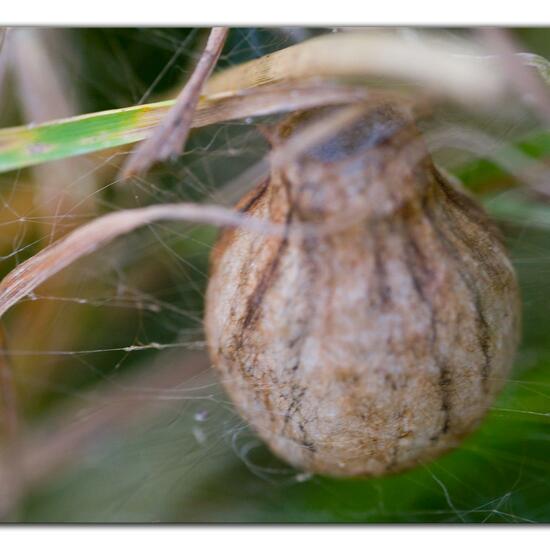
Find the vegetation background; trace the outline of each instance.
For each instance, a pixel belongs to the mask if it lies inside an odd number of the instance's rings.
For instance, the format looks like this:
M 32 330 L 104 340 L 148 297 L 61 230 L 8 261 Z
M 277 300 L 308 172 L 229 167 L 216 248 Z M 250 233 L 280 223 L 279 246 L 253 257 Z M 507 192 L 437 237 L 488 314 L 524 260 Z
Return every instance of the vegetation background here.
M 169 223 L 151 225 L 121 239 L 59 274 L 7 314 L 2 322 L 8 357 L 16 378 L 22 455 L 6 456 L 0 472 L 0 497 L 7 521 L 41 522 L 550 522 L 550 210 L 545 196 L 522 193 L 523 181 L 470 153 L 446 151 L 440 157 L 480 198 L 500 222 L 521 281 L 524 309 L 524 335 L 513 376 L 482 427 L 457 450 L 435 462 L 403 474 L 375 480 L 337 480 L 297 473 L 274 457 L 236 415 L 210 371 L 205 355 L 201 321 L 209 252 L 217 232 L 209 227 Z M 256 128 L 256 120 L 242 120 L 193 131 L 185 155 L 125 184 L 115 179 L 128 147 L 0 174 L 0 276 L 71 229 L 104 212 L 156 203 L 183 201 L 230 201 L 222 192 L 231 183 L 243 189 L 253 184 L 241 176 L 267 152 L 267 145 Z M 11 29 L 0 52 L 0 127 L 37 123 L 70 115 L 124 107 L 173 97 L 193 66 L 205 38 L 205 29 L 82 29 Z M 504 145 L 523 144 L 521 149 L 543 165 L 550 157 L 550 135 L 537 118 L 522 112 L 511 121 L 465 119 L 465 113 L 438 114 L 438 123 L 450 127 L 474 124 Z M 232 29 L 218 67 L 223 68 L 252 59 L 332 29 L 274 28 L 266 29 Z M 513 30 L 525 50 L 550 58 L 550 32 L 544 28 Z M 1 447 L 8 448 L 9 422 L 5 419 Z M 19 476 L 19 463 L 25 463 L 33 475 Z M 443 33 L 468 35 L 469 30 L 443 29 Z

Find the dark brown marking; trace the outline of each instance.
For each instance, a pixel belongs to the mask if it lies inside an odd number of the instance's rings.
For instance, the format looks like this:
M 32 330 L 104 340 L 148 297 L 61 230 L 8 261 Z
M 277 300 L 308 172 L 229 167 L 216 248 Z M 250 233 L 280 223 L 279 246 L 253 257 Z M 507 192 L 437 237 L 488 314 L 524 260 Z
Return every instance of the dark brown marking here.
M 382 239 L 377 239 L 377 231 L 373 229 L 374 246 L 373 248 L 375 269 L 377 285 L 377 294 L 380 300 L 380 304 L 382 307 L 386 307 L 391 303 L 392 297 L 391 287 L 388 282 L 388 276 L 385 263 L 383 257 L 383 250 Z M 381 220 L 380 223 L 384 223 Z
M 297 384 L 293 384 L 291 388 L 291 392 L 292 396 L 289 404 L 285 413 L 284 418 L 283 433 L 294 413 L 299 409 L 301 400 L 304 396 L 306 392 L 306 388 L 302 387 Z
M 429 206 L 423 204 L 425 215 L 444 250 L 454 262 L 457 272 L 459 276 L 470 293 L 476 314 L 477 335 L 480 348 L 482 352 L 484 359 L 480 372 L 482 388 L 485 394 L 489 391 L 488 382 L 491 370 L 490 337 L 490 329 L 485 317 L 480 293 L 470 273 L 464 270 L 460 254 L 456 246 L 444 233 L 441 228 L 443 224 L 439 224 L 434 218 L 434 214 Z M 455 232 L 456 226 L 453 222 L 449 220 L 450 217 L 446 211 L 442 209 L 453 233 L 474 255 L 474 251 L 470 242 L 464 241 L 460 232 Z M 483 229 L 484 225 L 479 227 Z M 484 265 L 487 263 L 480 262 Z
M 237 210 L 242 213 L 246 213 L 253 208 L 256 203 L 264 196 L 269 187 L 270 180 L 267 178 L 253 189 L 251 192 L 243 197 L 243 203 L 239 202 L 236 207 Z
M 316 452 L 315 446 L 308 440 L 307 434 L 304 423 L 307 423 L 301 411 L 302 401 L 306 393 L 307 388 L 296 383 L 292 383 L 291 390 L 291 400 L 287 408 L 281 433 L 284 434 L 292 417 L 300 415 L 302 420 L 298 424 L 302 436 L 299 442 L 312 452 Z M 294 364 L 290 370 L 290 377 L 295 378 L 300 366 L 303 344 L 305 339 L 309 333 L 309 324 L 314 315 L 313 311 L 315 302 L 311 297 L 304 297 L 305 301 L 308 305 L 308 310 L 304 316 L 301 328 L 297 337 L 292 340 L 289 345 L 290 349 L 298 348 L 296 351 L 296 359 Z M 306 292 L 312 293 L 314 287 L 313 282 L 317 269 L 317 265 L 313 258 L 312 253 L 317 241 L 313 236 L 302 241 L 303 256 L 305 263 L 303 272 L 309 275 L 306 284 Z
M 460 192 L 434 167 L 432 172 L 436 181 L 448 200 L 463 214 L 467 217 L 470 222 L 486 230 L 501 244 L 503 244 L 501 233 L 474 199 L 465 194 Z
M 273 256 L 270 263 L 264 271 L 258 284 L 248 298 L 244 316 L 241 325 L 243 331 L 247 330 L 252 327 L 259 317 L 261 312 L 261 305 L 264 297 L 268 289 L 272 285 L 277 274 L 281 259 L 284 252 L 288 245 L 288 236 L 290 223 L 292 215 L 292 210 L 287 215 L 285 222 L 285 232 L 278 247 Z
M 450 414 L 451 412 L 451 388 L 452 382 L 451 371 L 441 357 L 437 348 L 437 313 L 432 302 L 426 293 L 425 288 L 426 283 L 434 276 L 427 266 L 427 259 L 419 244 L 414 238 L 410 223 L 407 223 L 403 232 L 405 248 L 405 256 L 407 264 L 407 268 L 410 274 L 413 285 L 419 297 L 428 309 L 430 315 L 431 333 L 430 337 L 431 353 L 435 360 L 439 371 L 439 376 L 438 385 L 440 389 L 441 399 L 441 410 L 443 414 L 443 422 L 439 433 L 431 437 L 432 441 L 437 440 L 442 434 L 446 434 L 450 430 L 451 422 Z

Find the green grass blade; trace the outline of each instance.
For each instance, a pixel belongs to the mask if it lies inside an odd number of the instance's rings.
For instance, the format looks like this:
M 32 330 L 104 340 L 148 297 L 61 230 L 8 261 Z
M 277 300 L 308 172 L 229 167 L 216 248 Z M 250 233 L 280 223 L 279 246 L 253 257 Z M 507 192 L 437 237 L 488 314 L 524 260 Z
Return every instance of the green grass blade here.
M 37 125 L 31 125 L 8 128 L 0 130 L 0 172 L 5 172 L 51 161 L 99 151 L 139 141 L 147 135 L 149 130 L 159 122 L 173 103 L 173 100 L 160 102 L 78 116 Z

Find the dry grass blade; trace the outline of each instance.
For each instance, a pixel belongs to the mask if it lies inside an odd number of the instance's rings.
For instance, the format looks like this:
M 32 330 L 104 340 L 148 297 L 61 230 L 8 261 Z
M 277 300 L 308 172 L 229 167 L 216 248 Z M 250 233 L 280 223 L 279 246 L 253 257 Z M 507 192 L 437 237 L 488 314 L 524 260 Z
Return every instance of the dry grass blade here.
M 9 64 L 12 77 L 16 86 L 15 95 L 25 121 L 36 125 L 55 118 L 67 118 L 75 115 L 80 110 L 77 103 L 73 98 L 74 88 L 62 64 L 54 60 L 56 48 L 70 51 L 69 43 L 60 31 L 43 29 L 14 29 L 10 34 Z M 68 214 L 75 216 L 88 214 L 93 210 L 94 194 L 97 184 L 95 177 L 86 159 L 64 159 L 46 166 L 37 166 L 34 170 L 34 176 L 37 182 L 35 202 L 42 216 L 55 218 Z M 53 240 L 63 232 L 63 224 L 55 225 L 41 229 L 50 233 L 49 237 Z M 40 88 L 40 94 L 35 93 Z
M 424 139 L 432 151 L 448 147 L 464 150 L 483 158 L 490 159 L 493 163 L 506 171 L 525 184 L 530 190 L 548 198 L 550 197 L 550 186 L 548 182 L 549 170 L 544 162 L 538 162 L 515 146 L 510 144 L 505 144 L 485 133 L 471 127 L 456 126 L 451 129 L 432 130 L 424 135 Z
M 495 101 L 503 95 L 503 77 L 499 71 L 476 63 L 475 58 L 487 53 L 476 44 L 418 33 L 418 40 L 411 41 L 390 32 L 369 31 L 324 35 L 273 53 L 214 75 L 207 83 L 204 90 L 205 94 L 224 93 L 279 82 L 294 82 L 310 78 L 381 77 L 423 86 L 434 95 L 438 95 L 457 101 L 470 107 L 494 108 Z
M 202 99 L 194 116 L 192 127 L 201 127 L 220 122 L 254 116 L 260 116 L 318 107 L 368 101 L 388 101 L 392 100 L 405 101 L 408 97 L 399 92 L 391 91 L 370 90 L 360 86 L 349 86 L 327 82 L 316 81 L 312 82 L 296 83 L 291 85 L 287 83 L 270 85 L 255 89 L 246 89 L 240 92 L 232 94 L 216 94 Z
M 7 33 L 7 28 L 3 27 L 1 27 L 0 30 L 0 51 L 1 51 L 4 44 Z
M 178 97 L 175 104 L 152 136 L 138 147 L 122 170 L 122 177 L 126 178 L 146 171 L 157 161 L 165 160 L 180 153 L 185 144 L 204 83 L 210 75 L 220 55 L 227 36 L 228 29 L 223 27 L 214 27 L 211 32 L 204 51 L 193 73 Z
M 11 271 L 0 283 L 0 317 L 12 306 L 35 289 L 39 285 L 80 258 L 91 253 L 115 238 L 144 225 L 162 220 L 176 220 L 211 224 L 217 226 L 238 226 L 253 230 L 267 232 L 274 234 L 282 234 L 283 230 L 279 225 L 263 222 L 223 207 L 185 203 L 158 205 L 107 214 L 75 230 L 67 236 L 41 251 Z
M 4 96 L 6 89 L 6 78 L 8 70 L 9 61 L 8 46 L 8 39 L 9 29 L 5 27 L 0 27 L 0 101 L 4 101 Z
M 523 52 L 515 55 L 525 64 L 536 69 L 542 79 L 548 87 L 550 84 L 550 62 L 545 58 L 541 56 L 536 54 Z

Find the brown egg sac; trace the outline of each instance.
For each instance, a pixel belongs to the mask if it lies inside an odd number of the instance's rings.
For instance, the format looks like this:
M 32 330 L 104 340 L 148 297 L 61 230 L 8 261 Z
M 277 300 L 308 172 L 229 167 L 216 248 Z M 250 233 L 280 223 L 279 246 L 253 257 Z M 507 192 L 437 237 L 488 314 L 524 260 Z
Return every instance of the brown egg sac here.
M 372 109 L 350 126 L 278 170 L 240 201 L 238 209 L 258 219 L 285 225 L 284 237 L 240 229 L 225 230 L 213 252 L 207 299 L 205 324 L 211 359 L 238 411 L 277 455 L 301 470 L 335 476 L 377 476 L 419 465 L 454 447 L 480 423 L 508 376 L 518 341 L 520 304 L 516 276 L 497 232 L 480 207 L 435 167 L 413 122 L 391 104 Z M 274 148 L 310 124 L 330 115 L 328 108 L 293 115 L 273 131 Z M 313 225 L 326 231 L 303 231 Z

